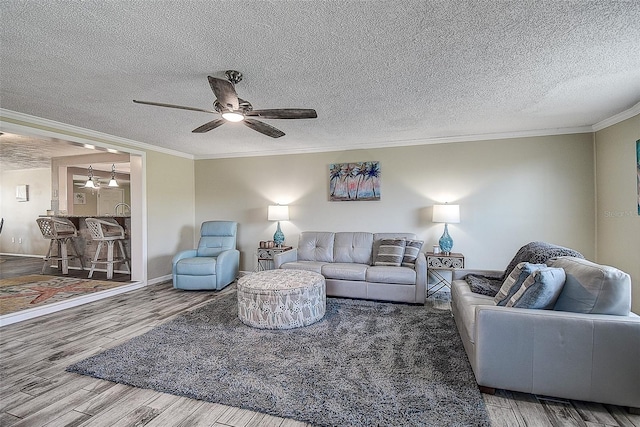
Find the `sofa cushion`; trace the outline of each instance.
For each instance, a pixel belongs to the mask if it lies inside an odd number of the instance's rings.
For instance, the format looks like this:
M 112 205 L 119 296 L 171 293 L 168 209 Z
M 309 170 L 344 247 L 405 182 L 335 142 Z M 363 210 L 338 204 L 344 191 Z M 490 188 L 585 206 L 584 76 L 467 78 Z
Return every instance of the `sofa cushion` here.
M 361 232 L 336 232 L 334 242 L 334 252 L 333 261 L 340 263 L 355 263 L 371 265 L 372 259 L 373 233 Z
M 403 259 L 401 264 L 402 266 L 414 268 L 416 260 L 424 242 L 420 240 L 407 239 Z
M 333 262 L 333 253 L 335 232 L 303 232 L 300 234 L 297 252 L 298 256 L 298 260 L 303 261 Z
M 194 257 L 192 258 L 184 258 L 179 260 L 176 264 L 176 274 L 181 275 L 191 275 L 193 276 L 216 275 L 216 257 Z
M 530 276 L 533 271 L 548 267 L 544 264 L 534 264 L 526 262 L 521 262 L 514 268 L 504 281 L 498 293 L 493 300 L 500 306 L 505 306 L 511 298 L 520 288 L 525 280 Z
M 374 261 L 374 266 L 394 266 L 398 267 L 401 265 L 404 254 L 406 243 L 406 239 L 383 239 L 380 243 L 377 255 Z
M 581 313 L 602 314 L 628 316 L 631 308 L 631 279 L 628 274 L 610 266 L 599 265 L 583 259 L 572 257 L 561 257 L 549 260 L 548 264 L 554 267 L 563 268 L 567 274 L 566 282 L 554 308 L 555 310 Z
M 323 276 L 328 279 L 348 280 L 355 281 L 364 281 L 365 279 L 366 271 L 369 266 L 368 264 L 350 263 L 330 263 L 322 265 L 321 272 Z
M 366 269 L 365 278 L 367 282 L 378 283 L 402 284 L 415 285 L 416 281 L 416 272 L 414 269 L 406 267 L 378 266 L 372 266 Z
M 322 274 L 322 267 L 327 264 L 326 262 L 308 261 L 295 261 L 291 262 L 288 262 L 281 265 L 280 268 L 284 269 L 303 270 L 310 271 Z
M 520 287 L 509 300 L 506 305 L 508 307 L 534 309 L 550 309 L 554 307 L 556 301 L 562 290 L 566 277 L 564 269 L 558 268 L 547 267 L 533 271 L 524 281 Z

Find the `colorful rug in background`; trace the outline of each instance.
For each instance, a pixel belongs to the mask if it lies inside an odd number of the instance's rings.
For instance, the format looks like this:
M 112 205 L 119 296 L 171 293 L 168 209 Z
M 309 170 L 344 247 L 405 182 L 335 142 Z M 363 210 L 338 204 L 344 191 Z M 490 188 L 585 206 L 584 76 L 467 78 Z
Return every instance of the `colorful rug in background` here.
M 28 275 L 0 280 L 0 315 L 8 314 L 27 309 L 58 302 L 81 296 L 114 288 L 129 284 L 125 282 L 118 282 L 43 275 Z

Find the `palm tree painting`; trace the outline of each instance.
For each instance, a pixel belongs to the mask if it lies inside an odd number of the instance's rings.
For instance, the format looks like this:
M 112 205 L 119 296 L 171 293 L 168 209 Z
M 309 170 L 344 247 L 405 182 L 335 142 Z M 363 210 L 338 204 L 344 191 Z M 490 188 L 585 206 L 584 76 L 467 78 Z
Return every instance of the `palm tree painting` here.
M 337 163 L 329 165 L 329 201 L 363 201 L 380 200 L 380 184 L 381 174 L 379 161 L 371 161 L 369 162 Z

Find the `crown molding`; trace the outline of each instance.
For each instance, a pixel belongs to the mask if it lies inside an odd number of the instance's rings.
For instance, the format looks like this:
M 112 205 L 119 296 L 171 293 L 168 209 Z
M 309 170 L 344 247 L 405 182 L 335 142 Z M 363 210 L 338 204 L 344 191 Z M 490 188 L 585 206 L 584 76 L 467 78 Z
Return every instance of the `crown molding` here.
M 592 130 L 595 132 L 611 126 L 635 116 L 640 114 L 640 102 L 639 102 L 630 108 L 609 118 L 603 120 L 597 123 L 592 126 Z
M 105 148 L 123 149 L 136 148 L 145 151 L 153 151 L 194 160 L 194 156 L 190 154 L 170 149 L 163 148 L 140 142 L 96 131 L 30 115 L 0 108 L 0 129 L 11 130 L 12 125 L 19 128 L 24 132 L 28 132 L 29 129 L 41 136 L 43 133 L 51 137 L 59 137 L 64 136 L 65 139 L 76 139 L 75 142 L 86 142 L 86 140 L 94 141 L 106 146 Z M 118 146 L 110 146 L 115 143 Z

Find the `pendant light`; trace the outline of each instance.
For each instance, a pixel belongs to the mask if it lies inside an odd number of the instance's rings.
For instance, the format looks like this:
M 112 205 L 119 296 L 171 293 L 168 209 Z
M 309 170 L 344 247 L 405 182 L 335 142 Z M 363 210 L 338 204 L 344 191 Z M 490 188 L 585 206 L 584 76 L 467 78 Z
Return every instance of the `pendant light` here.
M 88 179 L 85 184 L 84 187 L 84 188 L 88 188 L 95 189 L 97 188 L 93 180 L 93 172 L 91 164 L 88 169 Z
M 119 186 L 115 178 L 115 164 L 112 164 L 111 178 L 108 185 L 110 187 L 119 187 Z

